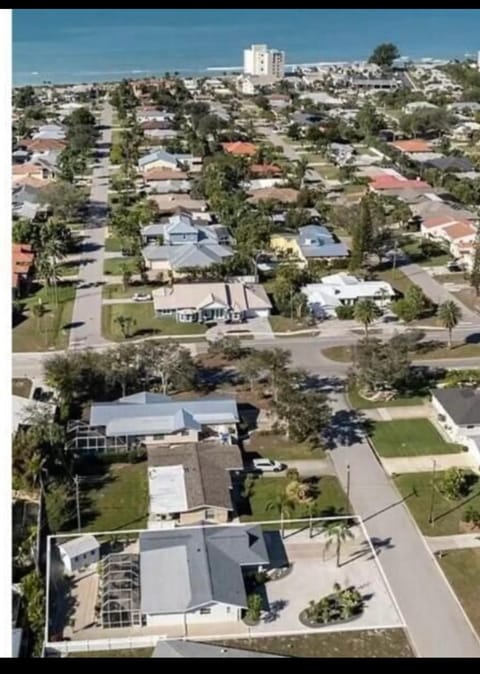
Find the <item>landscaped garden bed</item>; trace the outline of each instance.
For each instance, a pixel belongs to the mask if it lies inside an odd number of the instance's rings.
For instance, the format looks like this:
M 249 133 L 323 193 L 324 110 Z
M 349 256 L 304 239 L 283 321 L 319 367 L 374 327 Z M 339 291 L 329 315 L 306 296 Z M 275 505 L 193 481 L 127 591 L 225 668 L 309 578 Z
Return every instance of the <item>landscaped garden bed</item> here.
M 350 622 L 357 619 L 363 614 L 365 601 L 360 592 L 353 586 L 342 589 L 338 583 L 335 583 L 332 593 L 322 598 L 316 602 L 312 600 L 307 608 L 302 611 L 299 616 L 300 622 L 305 626 L 311 628 L 318 628 L 330 625 Z

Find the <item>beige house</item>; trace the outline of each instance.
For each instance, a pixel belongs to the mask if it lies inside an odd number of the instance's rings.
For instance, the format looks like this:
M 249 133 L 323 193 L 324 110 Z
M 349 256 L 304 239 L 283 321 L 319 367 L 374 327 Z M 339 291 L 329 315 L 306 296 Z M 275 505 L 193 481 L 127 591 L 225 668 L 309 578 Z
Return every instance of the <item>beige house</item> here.
M 164 448 L 160 447 L 150 449 L 148 474 L 150 502 L 149 528 L 158 528 L 159 523 L 172 520 L 181 525 L 194 524 L 206 521 L 219 524 L 228 522 L 233 511 L 232 496 L 232 472 L 244 469 L 239 446 L 204 442 L 199 444 L 191 443 Z
M 230 320 L 237 321 L 257 317 L 269 317 L 272 307 L 264 288 L 259 284 L 248 284 L 240 282 L 227 283 L 176 284 L 172 287 L 162 287 L 153 292 L 155 316 L 159 318 L 166 316 L 174 316 L 178 322 L 190 323 L 195 322 L 226 321 Z

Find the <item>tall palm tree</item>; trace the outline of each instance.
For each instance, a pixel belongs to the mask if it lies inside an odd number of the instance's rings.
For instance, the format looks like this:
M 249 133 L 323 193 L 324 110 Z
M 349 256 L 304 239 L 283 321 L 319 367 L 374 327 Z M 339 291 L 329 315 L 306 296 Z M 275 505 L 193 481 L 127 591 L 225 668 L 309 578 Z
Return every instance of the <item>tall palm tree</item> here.
M 354 307 L 354 319 L 364 326 L 365 334 L 365 340 L 368 342 L 369 335 L 368 330 L 371 323 L 379 316 L 380 312 L 374 301 L 370 299 L 364 299 L 357 302 Z
M 295 181 L 298 182 L 300 189 L 303 189 L 304 185 L 304 180 L 308 169 L 309 163 L 306 157 L 302 157 L 296 161 L 293 168 L 294 176 Z
M 38 332 L 42 332 L 41 327 L 41 320 L 46 311 L 45 307 L 44 307 L 43 303 L 39 302 L 39 303 L 33 305 L 32 308 L 32 312 L 35 317 L 37 325 L 37 330 Z
M 354 537 L 347 520 L 330 520 L 325 522 L 322 528 L 323 533 L 326 535 L 327 539 L 325 545 L 325 551 L 326 553 L 333 543 L 335 543 L 336 551 L 336 561 L 337 567 L 340 567 L 340 560 L 341 546 L 349 539 L 353 539 Z
M 275 496 L 271 501 L 267 502 L 265 507 L 267 511 L 273 510 L 277 512 L 280 516 L 281 522 L 281 537 L 284 538 L 285 527 L 284 524 L 284 517 L 289 517 L 292 513 L 293 508 L 293 504 L 287 495 L 285 491 L 279 490 Z
M 460 308 L 453 300 L 449 300 L 438 306 L 437 316 L 443 327 L 448 330 L 448 348 L 452 349 L 452 331 L 458 324 L 462 317 L 462 313 Z

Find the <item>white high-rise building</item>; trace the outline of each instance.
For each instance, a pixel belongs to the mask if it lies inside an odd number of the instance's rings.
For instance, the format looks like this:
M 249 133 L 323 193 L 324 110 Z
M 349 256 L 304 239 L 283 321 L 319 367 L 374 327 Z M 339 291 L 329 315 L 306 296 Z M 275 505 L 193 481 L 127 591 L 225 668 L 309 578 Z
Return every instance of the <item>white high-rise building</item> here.
M 268 49 L 267 45 L 260 45 L 252 45 L 250 49 L 244 49 L 244 74 L 259 76 L 272 76 L 280 78 L 284 78 L 285 64 L 285 52 L 272 49 Z

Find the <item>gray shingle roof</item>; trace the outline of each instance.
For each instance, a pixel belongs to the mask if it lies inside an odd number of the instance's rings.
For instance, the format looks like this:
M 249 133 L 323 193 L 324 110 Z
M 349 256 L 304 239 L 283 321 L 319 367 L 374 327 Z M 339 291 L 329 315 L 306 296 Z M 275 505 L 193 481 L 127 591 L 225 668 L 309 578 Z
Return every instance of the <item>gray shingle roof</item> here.
M 246 594 L 241 566 L 269 565 L 268 554 L 261 527 L 238 526 L 212 527 L 202 527 L 144 532 L 140 534 L 141 608 L 143 614 L 158 614 L 181 613 L 214 602 L 224 603 L 246 608 Z
M 436 398 L 444 408 L 447 413 L 457 425 L 463 426 L 480 424 L 480 392 L 476 389 L 457 387 L 459 388 L 436 389 L 432 392 L 432 396 Z
M 444 157 L 428 160 L 426 164 L 442 171 L 452 170 L 453 171 L 466 172 L 475 170 L 475 166 L 469 159 L 461 157 L 451 156 L 447 157 Z
M 169 639 L 167 640 L 159 640 L 151 657 L 166 658 L 180 658 L 184 657 L 193 658 L 248 658 L 267 657 L 280 658 L 285 656 L 269 654 L 250 650 L 227 648 L 211 644 L 201 643 L 194 641 Z
M 191 155 L 185 154 L 172 154 L 167 152 L 163 150 L 158 150 L 144 156 L 139 159 L 139 166 L 142 167 L 151 163 L 159 160 L 170 163 L 173 165 L 177 165 L 179 163 L 190 160 L 192 158 Z
M 192 267 L 206 268 L 214 264 L 218 264 L 225 258 L 233 256 L 233 251 L 229 247 L 214 243 L 186 243 L 182 245 L 162 246 L 150 245 L 143 249 L 143 254 L 147 260 L 153 261 L 164 260 L 168 260 L 173 269 L 179 270 L 183 268 Z
M 165 448 L 149 449 L 149 466 L 156 467 L 161 467 L 182 465 L 184 469 L 184 475 L 187 498 L 188 508 L 191 509 L 203 506 L 215 506 L 232 510 L 230 470 L 242 470 L 243 464 L 240 451 L 237 445 L 219 445 L 210 443 L 198 444 L 193 443 L 174 447 L 170 450 Z
M 146 403 L 124 399 L 111 403 L 93 403 L 90 412 L 90 426 L 105 426 L 107 435 L 140 435 L 172 432 L 186 428 L 198 428 L 203 424 L 230 424 L 238 422 L 238 412 L 235 398 L 209 398 L 186 401 L 157 400 L 153 401 L 150 397 Z

